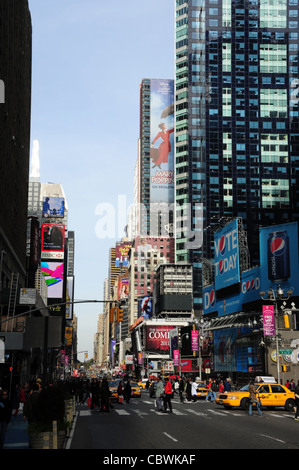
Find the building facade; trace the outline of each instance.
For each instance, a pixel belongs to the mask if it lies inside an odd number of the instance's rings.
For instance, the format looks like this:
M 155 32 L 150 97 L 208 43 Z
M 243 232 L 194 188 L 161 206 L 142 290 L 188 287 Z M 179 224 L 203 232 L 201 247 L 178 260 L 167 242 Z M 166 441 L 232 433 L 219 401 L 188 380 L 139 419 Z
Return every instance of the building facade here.
M 231 217 L 240 217 L 248 237 L 248 245 L 252 264 L 258 263 L 258 226 L 294 221 L 299 219 L 298 176 L 298 87 L 298 0 L 253 0 L 232 2 L 228 0 L 176 0 L 175 50 L 176 54 L 175 99 L 177 228 L 176 259 L 192 262 L 194 269 L 194 304 L 200 308 L 202 304 L 202 288 L 201 279 L 202 263 L 213 256 L 213 230 Z M 194 207 L 197 202 L 203 203 L 204 217 L 203 249 L 187 249 L 184 237 L 187 228 L 183 219 L 183 211 L 187 203 Z

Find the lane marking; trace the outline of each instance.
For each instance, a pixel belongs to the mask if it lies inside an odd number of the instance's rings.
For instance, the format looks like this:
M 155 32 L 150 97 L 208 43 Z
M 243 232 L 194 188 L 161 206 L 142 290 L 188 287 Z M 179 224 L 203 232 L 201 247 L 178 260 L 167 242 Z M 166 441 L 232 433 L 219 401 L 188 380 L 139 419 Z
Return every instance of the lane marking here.
M 167 433 L 165 432 L 162 433 L 167 436 L 169 438 L 175 442 L 177 442 L 179 441 Z
M 278 439 L 268 435 L 260 434 L 260 436 L 268 438 L 276 441 L 282 443 L 286 444 L 286 442 L 282 440 Z

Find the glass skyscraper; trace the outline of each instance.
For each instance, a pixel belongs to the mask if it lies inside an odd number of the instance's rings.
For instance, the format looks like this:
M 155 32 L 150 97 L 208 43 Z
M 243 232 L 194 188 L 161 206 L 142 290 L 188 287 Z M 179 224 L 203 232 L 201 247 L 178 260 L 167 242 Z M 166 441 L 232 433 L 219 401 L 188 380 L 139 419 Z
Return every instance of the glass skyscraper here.
M 200 309 L 202 300 L 202 262 L 212 257 L 213 230 L 230 217 L 240 217 L 247 232 L 250 255 L 252 265 L 259 263 L 258 242 L 258 226 L 299 220 L 299 103 L 298 83 L 299 13 L 298 0 L 176 0 L 175 22 L 176 46 L 175 108 L 176 168 L 176 260 L 192 262 L 194 269 L 194 293 L 195 309 Z M 203 203 L 204 215 L 202 247 L 187 248 L 185 240 L 187 220 L 184 215 L 187 205 L 192 208 L 199 202 Z M 196 215 L 192 212 L 191 223 L 194 230 L 198 227 Z

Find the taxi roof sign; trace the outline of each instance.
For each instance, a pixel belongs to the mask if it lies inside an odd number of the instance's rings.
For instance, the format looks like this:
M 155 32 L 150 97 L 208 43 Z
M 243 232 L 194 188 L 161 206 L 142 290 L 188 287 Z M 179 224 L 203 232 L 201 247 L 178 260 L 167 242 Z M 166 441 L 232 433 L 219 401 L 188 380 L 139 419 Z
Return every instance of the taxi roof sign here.
M 276 379 L 274 377 L 268 376 L 256 376 L 255 379 L 256 382 L 272 383 L 276 383 Z

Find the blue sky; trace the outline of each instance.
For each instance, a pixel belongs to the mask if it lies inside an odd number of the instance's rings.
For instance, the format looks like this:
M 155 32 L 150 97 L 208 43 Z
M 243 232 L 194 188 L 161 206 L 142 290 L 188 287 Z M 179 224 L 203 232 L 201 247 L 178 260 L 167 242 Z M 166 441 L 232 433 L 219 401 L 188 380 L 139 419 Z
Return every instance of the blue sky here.
M 124 234 L 122 226 L 118 227 L 117 220 L 115 237 L 99 238 L 95 229 L 100 218 L 95 209 L 105 203 L 112 205 L 118 217 L 118 197 L 122 196 L 128 207 L 133 201 L 134 168 L 137 156 L 137 142 L 139 134 L 139 87 L 143 78 L 174 78 L 174 0 L 72 0 L 29 0 L 33 32 L 31 140 L 39 139 L 41 182 L 61 183 L 64 187 L 69 209 L 69 230 L 75 230 L 75 299 L 103 299 L 104 280 L 108 275 L 108 251 Z M 83 304 L 75 306 L 75 312 L 78 317 L 78 351 L 88 351 L 90 359 L 93 354 L 93 341 L 97 326 L 98 314 L 102 312 L 102 304 Z M 83 361 L 83 353 L 78 357 Z

